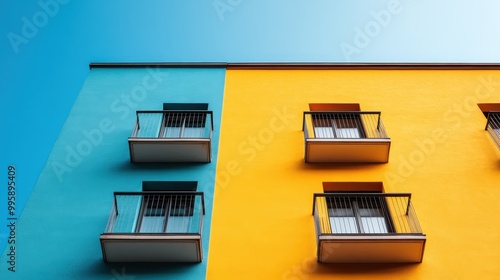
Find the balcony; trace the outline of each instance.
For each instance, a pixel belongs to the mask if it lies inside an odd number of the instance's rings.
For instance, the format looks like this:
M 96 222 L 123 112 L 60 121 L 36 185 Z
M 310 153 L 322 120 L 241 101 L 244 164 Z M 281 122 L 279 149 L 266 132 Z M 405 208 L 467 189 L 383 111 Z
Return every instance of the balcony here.
M 322 263 L 418 263 L 422 261 L 426 239 L 425 233 L 423 234 L 411 202 L 411 194 L 371 193 L 315 193 L 313 204 L 313 212 L 317 237 L 317 253 L 318 261 Z
M 162 191 L 160 192 L 114 192 L 114 201 L 108 222 L 104 233 L 100 235 L 100 240 L 104 262 L 201 262 L 203 257 L 202 246 L 202 225 L 205 212 L 203 192 Z
M 371 111 L 305 111 L 303 117 L 303 127 L 305 143 L 305 162 L 312 163 L 326 162 L 343 163 L 353 162 L 364 163 L 384 163 L 388 162 L 391 141 L 387 134 L 381 119 L 381 112 Z
M 128 138 L 131 162 L 211 162 L 211 143 L 213 127 L 213 120 L 212 111 L 202 110 L 163 110 L 159 111 L 136 111 L 136 123 L 132 135 Z
M 499 149 L 500 149 L 500 111 L 491 111 L 487 113 L 487 123 L 485 128 L 488 132 Z

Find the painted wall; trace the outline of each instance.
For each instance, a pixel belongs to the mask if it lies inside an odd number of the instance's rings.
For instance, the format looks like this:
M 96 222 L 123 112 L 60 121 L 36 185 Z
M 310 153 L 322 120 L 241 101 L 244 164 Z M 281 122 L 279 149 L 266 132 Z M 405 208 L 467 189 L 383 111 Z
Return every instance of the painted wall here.
M 225 69 L 186 69 L 140 68 L 117 69 L 95 68 L 90 71 L 37 183 L 17 224 L 15 246 L 16 261 L 15 274 L 6 269 L 10 244 L 0 258 L 4 268 L 0 270 L 0 279 L 166 279 L 200 279 L 205 278 L 209 240 L 215 165 L 217 160 Z M 161 265 L 105 264 L 102 259 L 99 237 L 105 228 L 112 204 L 114 191 L 141 191 L 141 181 L 172 180 L 198 181 L 198 191 L 205 191 L 206 215 L 204 221 L 203 238 L 204 262 L 197 264 Z M 212 163 L 206 164 L 158 165 L 130 164 L 127 139 L 131 134 L 136 119 L 135 110 L 161 110 L 164 102 L 206 102 L 214 113 L 214 123 Z
M 500 272 L 500 251 L 492 249 L 500 246 L 500 222 L 496 216 L 498 206 L 500 170 L 500 153 L 484 129 L 486 121 L 476 103 L 500 102 L 500 71 L 356 70 L 289 70 L 161 69 L 107 69 L 95 68 L 90 71 L 21 217 L 16 223 L 16 275 L 4 268 L 0 273 L 3 279 L 66 279 L 328 279 L 334 277 L 346 279 L 469 279 L 479 276 L 484 279 L 494 279 Z M 414 206 L 428 240 L 422 264 L 326 265 L 316 263 L 316 244 L 312 213 L 313 193 L 322 191 L 322 181 L 383 181 L 386 192 L 411 192 Z M 199 264 L 140 264 L 103 264 L 98 235 L 104 230 L 112 202 L 112 191 L 139 191 L 142 180 L 199 180 L 199 191 L 204 191 L 207 211 L 203 231 L 204 261 Z M 392 142 L 389 164 L 305 164 L 301 114 L 314 102 L 353 102 L 361 104 L 361 110 L 379 110 Z M 127 142 L 135 121 L 135 109 L 161 109 L 161 103 L 170 102 L 208 102 L 214 113 L 215 126 L 212 163 L 191 165 L 130 165 Z M 0 260 L 7 265 L 9 246 Z
M 303 70 L 227 70 L 219 159 L 218 162 L 207 279 L 471 279 L 475 278 L 494 279 L 500 274 L 500 251 L 493 248 L 500 248 L 500 222 L 498 215 L 500 188 L 500 153 L 484 129 L 486 120 L 476 104 L 483 102 L 500 102 L 500 71 L 364 70 L 339 70 L 335 71 Z M 312 213 L 313 192 L 322 192 L 322 181 L 383 181 L 386 192 L 410 192 L 418 217 L 427 239 L 423 262 L 419 264 L 335 265 L 317 264 L 316 259 L 316 244 Z M 302 112 L 308 110 L 308 104 L 316 102 L 352 102 L 360 104 L 362 110 L 382 110 L 382 119 L 392 141 L 389 164 L 305 164 L 302 125 Z

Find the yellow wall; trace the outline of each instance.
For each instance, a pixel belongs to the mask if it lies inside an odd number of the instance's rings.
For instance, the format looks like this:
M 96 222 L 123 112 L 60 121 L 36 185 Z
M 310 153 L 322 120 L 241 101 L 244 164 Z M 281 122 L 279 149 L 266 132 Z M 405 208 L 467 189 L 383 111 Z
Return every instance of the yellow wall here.
M 492 279 L 500 275 L 500 171 L 500 154 L 484 128 L 486 121 L 476 103 L 500 102 L 500 71 L 452 70 L 227 70 L 226 80 L 210 246 L 208 254 L 208 279 L 364 279 L 471 279 L 475 278 Z M 329 265 L 316 263 L 316 244 L 312 213 L 312 193 L 322 192 L 322 181 L 382 181 L 386 192 L 412 192 L 412 200 L 427 240 L 423 262 L 419 264 L 381 265 Z M 308 110 L 308 104 L 317 102 L 359 102 L 362 110 L 382 110 L 382 119 L 392 140 L 389 164 L 304 164 L 304 136 L 301 130 L 303 112 Z

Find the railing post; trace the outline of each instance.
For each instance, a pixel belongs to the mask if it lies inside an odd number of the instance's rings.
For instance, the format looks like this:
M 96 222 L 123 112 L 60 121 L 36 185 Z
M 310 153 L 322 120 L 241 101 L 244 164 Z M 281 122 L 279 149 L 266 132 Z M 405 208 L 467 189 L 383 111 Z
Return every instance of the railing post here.
M 136 121 L 138 129 L 140 129 L 139 114 L 136 110 Z
M 199 194 L 201 198 L 202 212 L 204 216 L 205 214 L 205 206 L 204 197 L 204 193 L 200 192 L 202 193 L 199 193 Z
M 406 216 L 408 216 L 409 212 L 410 205 L 411 201 L 411 194 L 408 196 L 408 200 L 406 212 Z
M 114 204 L 116 216 L 118 216 L 118 210 L 117 201 L 116 194 L 114 194 Z
M 379 131 L 380 131 L 380 127 L 381 117 L 381 113 L 378 113 L 377 129 Z
M 211 124 L 211 129 L 213 132 L 214 127 L 213 122 L 213 113 L 211 112 L 209 112 L 210 116 Z
M 317 193 L 313 194 L 313 204 L 312 211 L 312 215 L 314 215 L 315 211 L 316 200 L 317 198 L 317 194 L 315 194 Z
M 305 131 L 305 118 L 306 112 L 303 112 L 303 122 L 302 131 Z

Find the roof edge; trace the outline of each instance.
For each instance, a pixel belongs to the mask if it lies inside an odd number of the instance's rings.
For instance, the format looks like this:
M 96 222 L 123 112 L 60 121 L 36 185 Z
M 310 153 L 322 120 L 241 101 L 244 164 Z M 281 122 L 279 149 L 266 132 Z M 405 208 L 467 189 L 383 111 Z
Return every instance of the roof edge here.
M 130 68 L 153 67 L 176 68 L 225 68 L 233 70 L 257 70 L 261 69 L 272 70 L 298 70 L 302 69 L 311 70 L 351 70 L 436 70 L 500 70 L 500 63 L 381 63 L 377 62 L 373 63 L 332 63 L 310 62 L 263 62 L 247 63 L 207 62 L 130 62 L 126 63 L 120 62 L 102 62 L 98 63 L 90 63 L 89 68 Z

